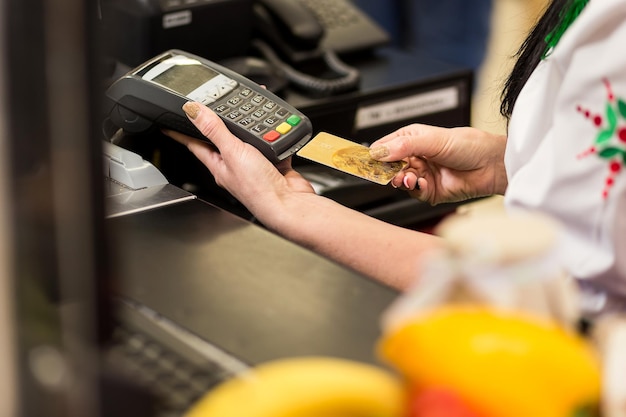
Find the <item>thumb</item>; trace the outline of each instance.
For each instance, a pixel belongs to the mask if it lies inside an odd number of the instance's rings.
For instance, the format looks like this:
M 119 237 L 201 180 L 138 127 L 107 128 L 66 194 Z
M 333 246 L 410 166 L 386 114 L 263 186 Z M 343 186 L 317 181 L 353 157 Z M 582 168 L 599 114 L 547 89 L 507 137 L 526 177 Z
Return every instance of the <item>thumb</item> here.
M 197 102 L 189 101 L 182 106 L 183 110 L 191 121 L 201 133 L 217 147 L 220 152 L 233 146 L 233 140 L 239 143 L 243 143 L 230 132 L 221 118 L 206 106 Z
M 440 153 L 447 142 L 447 129 L 425 125 L 410 125 L 390 134 L 373 143 L 370 148 L 370 155 L 373 159 L 388 162 L 401 160 L 413 156 L 430 158 Z

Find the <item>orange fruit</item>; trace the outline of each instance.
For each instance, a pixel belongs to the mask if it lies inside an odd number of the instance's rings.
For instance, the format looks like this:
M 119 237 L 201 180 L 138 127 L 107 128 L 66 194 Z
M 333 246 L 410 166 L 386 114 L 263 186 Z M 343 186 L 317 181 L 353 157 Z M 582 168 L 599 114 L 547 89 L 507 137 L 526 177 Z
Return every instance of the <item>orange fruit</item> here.
M 520 313 L 499 311 L 481 306 L 447 305 L 419 315 L 383 337 L 378 346 L 380 356 L 403 374 L 411 385 L 417 388 L 444 387 L 454 392 L 483 417 L 570 417 L 581 407 L 599 404 L 600 390 L 600 364 L 595 351 L 582 337 L 566 331 L 555 323 Z

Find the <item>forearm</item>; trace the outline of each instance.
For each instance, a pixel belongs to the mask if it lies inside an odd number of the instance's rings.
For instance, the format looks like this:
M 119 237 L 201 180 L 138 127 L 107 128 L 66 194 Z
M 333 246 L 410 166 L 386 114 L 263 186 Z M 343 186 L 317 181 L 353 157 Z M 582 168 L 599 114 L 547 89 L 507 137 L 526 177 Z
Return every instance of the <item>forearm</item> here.
M 443 243 L 442 239 L 432 235 L 394 226 L 343 206 L 329 199 L 312 194 L 289 194 L 278 203 L 279 207 L 274 206 L 274 213 L 259 213 L 259 219 L 269 228 L 285 237 L 350 268 L 395 288 L 402 290 L 418 277 L 420 265 L 429 250 L 441 247 Z
M 420 264 L 428 250 L 443 245 L 437 237 L 390 225 L 315 194 L 310 184 L 292 168 L 288 159 L 274 166 L 253 147 L 233 136 L 219 117 L 205 106 L 194 102 L 187 102 L 183 108 L 195 125 L 219 150 L 201 141 L 176 132 L 167 133 L 186 146 L 204 163 L 214 176 L 216 183 L 228 190 L 236 199 L 244 204 L 264 225 L 287 238 L 366 275 L 399 289 L 404 289 L 417 278 Z

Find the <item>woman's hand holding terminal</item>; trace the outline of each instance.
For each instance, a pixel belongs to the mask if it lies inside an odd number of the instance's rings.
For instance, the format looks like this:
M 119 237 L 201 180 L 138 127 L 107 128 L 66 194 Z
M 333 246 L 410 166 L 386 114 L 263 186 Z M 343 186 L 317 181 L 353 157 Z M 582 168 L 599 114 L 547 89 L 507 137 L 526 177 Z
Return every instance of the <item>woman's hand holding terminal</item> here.
M 188 102 L 182 108 L 194 124 L 215 146 L 208 143 L 174 131 L 166 131 L 165 133 L 185 146 L 209 169 L 219 186 L 225 189 L 246 206 L 262 221 L 271 223 L 272 213 L 267 213 L 267 208 L 279 206 L 281 197 L 290 193 L 313 193 L 314 191 L 310 184 L 292 168 L 290 159 L 285 160 L 275 166 L 251 145 L 242 141 L 231 133 L 220 118 L 205 106 L 195 102 Z

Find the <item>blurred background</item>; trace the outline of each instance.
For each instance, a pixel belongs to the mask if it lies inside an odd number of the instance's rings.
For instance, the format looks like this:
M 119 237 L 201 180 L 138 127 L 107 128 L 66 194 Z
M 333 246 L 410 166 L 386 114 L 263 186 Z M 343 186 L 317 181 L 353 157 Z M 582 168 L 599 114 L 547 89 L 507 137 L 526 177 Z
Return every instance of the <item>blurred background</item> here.
M 506 130 L 505 122 L 499 114 L 500 96 L 501 88 L 513 62 L 512 57 L 521 43 L 537 17 L 542 11 L 548 0 L 494 0 L 491 21 L 492 32 L 489 38 L 486 56 L 476 76 L 476 88 L 473 99 L 472 108 L 472 126 L 485 130 L 504 134 Z

